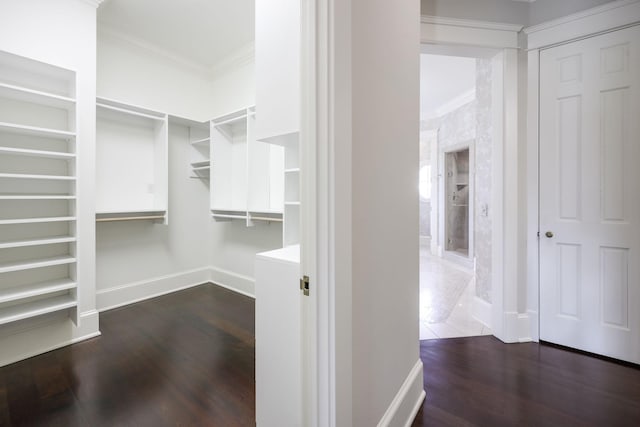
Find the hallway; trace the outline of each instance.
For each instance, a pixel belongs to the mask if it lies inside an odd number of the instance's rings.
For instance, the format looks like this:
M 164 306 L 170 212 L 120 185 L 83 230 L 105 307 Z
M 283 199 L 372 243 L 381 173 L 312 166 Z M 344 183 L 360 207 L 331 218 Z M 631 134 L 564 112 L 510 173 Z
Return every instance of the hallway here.
M 491 335 L 491 329 L 476 320 L 472 315 L 472 306 L 475 293 L 475 283 L 473 272 L 455 263 L 431 254 L 429 248 L 421 245 L 420 252 L 420 340 L 485 335 Z

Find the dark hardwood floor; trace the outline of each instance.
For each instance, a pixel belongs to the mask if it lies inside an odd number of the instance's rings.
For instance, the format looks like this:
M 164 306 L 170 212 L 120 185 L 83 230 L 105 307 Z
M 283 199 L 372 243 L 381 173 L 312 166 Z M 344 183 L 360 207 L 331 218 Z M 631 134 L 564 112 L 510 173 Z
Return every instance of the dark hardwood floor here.
M 412 426 L 541 426 L 548 427 L 589 426 L 607 427 L 624 426 L 640 427 L 640 369 L 549 346 L 532 343 L 504 345 L 497 338 L 486 336 L 422 341 L 420 345 L 421 358 L 424 364 L 424 380 L 427 397 Z
M 133 426 L 148 427 L 175 426 L 255 426 L 254 300 L 212 285 L 203 285 L 101 314 L 101 337 L 67 347 L 0 368 L 0 426 Z M 541 426 L 548 427 L 583 426 L 640 426 L 640 370 L 557 348 L 532 343 L 504 345 L 492 336 L 421 341 L 421 355 L 425 368 L 426 400 L 413 426 Z
M 0 426 L 255 426 L 254 300 L 219 287 L 207 284 L 125 307 L 102 313 L 100 317 L 102 336 L 0 368 Z

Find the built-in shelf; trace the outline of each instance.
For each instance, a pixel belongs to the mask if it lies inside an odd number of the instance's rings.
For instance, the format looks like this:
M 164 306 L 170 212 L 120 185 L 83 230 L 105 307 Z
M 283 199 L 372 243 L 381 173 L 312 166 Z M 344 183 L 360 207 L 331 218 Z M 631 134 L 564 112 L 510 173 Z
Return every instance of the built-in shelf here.
M 162 220 L 166 219 L 166 211 L 162 210 L 150 210 L 140 209 L 142 210 L 127 211 L 96 212 L 96 222 L 116 222 L 123 221 Z
M 0 122 L 0 132 L 4 132 L 18 134 L 40 137 L 66 140 L 70 140 L 76 136 L 75 132 L 74 132 L 45 128 L 2 122 Z
M 209 160 L 206 160 L 202 161 L 192 162 L 191 165 L 194 169 L 197 168 L 205 167 L 209 167 L 210 166 L 210 162 Z
M 0 98 L 12 99 L 22 101 L 53 107 L 67 109 L 73 108 L 75 105 L 75 99 L 46 92 L 36 90 L 24 87 L 0 82 Z
M 17 148 L 9 147 L 4 147 L 0 146 L 0 154 L 12 155 L 16 155 L 36 157 L 40 157 L 58 159 L 73 159 L 77 156 L 73 153 L 49 151 L 26 149 Z
M 224 119 L 217 121 L 213 121 L 214 126 L 217 127 L 233 124 L 241 121 L 246 119 L 249 116 L 245 113 L 242 114 L 238 115 L 237 115 L 233 117 Z
M 0 122 L 0 161 L 8 167 L 0 173 L 0 181 L 4 190 L 0 194 L 0 225 L 4 231 L 0 237 L 0 249 L 3 261 L 0 266 L 0 325 L 77 307 L 76 276 L 86 276 L 75 256 L 77 204 L 72 202 L 77 200 L 74 187 L 77 156 L 75 147 L 77 132 L 76 75 L 74 71 L 0 51 L 0 102 L 2 106 Z M 74 309 L 68 313 L 74 323 L 78 326 L 78 310 Z M 37 203 L 23 203 L 23 201 L 37 201 Z
M 75 307 L 77 304 L 76 300 L 71 295 L 65 295 L 52 298 L 44 299 L 18 305 L 8 307 L 0 310 L 0 325 L 6 324 L 42 315 L 56 312 Z
M 102 102 L 97 102 L 96 107 L 117 112 L 133 116 L 135 116 L 158 121 L 165 121 L 167 116 L 150 114 L 146 112 L 138 111 L 135 109 L 131 109 L 124 107 L 120 106 L 112 105 Z
M 60 180 L 71 181 L 76 179 L 76 176 L 51 175 L 29 174 L 16 174 L 0 173 L 0 178 L 21 179 L 27 179 L 50 180 Z
M 62 279 L 37 283 L 4 289 L 0 289 L 0 304 L 8 302 L 16 301 L 37 296 L 44 295 L 71 289 L 75 289 L 77 286 L 76 282 L 68 278 L 66 279 Z
M 23 240 L 10 241 L 4 242 L 0 242 L 0 249 L 15 248 L 21 247 L 36 246 L 48 245 L 52 244 L 67 243 L 75 242 L 76 238 L 72 236 L 60 236 L 58 237 L 54 237 L 37 239 Z
M 32 195 L 24 194 L 4 194 L 0 196 L 0 200 L 75 200 L 77 196 L 69 195 L 61 195 L 53 194 L 49 195 L 45 194 L 36 194 Z
M 453 207 L 466 207 L 469 205 L 467 204 L 452 204 Z
M 21 218 L 0 220 L 0 225 L 5 225 L 28 224 L 42 223 L 61 222 L 71 222 L 76 220 L 76 217 L 70 216 L 65 217 L 49 217 L 27 218 Z
M 288 168 L 290 169 L 285 169 L 284 172 L 287 173 L 298 173 L 300 172 L 300 168 Z
M 0 264 L 0 273 L 4 273 L 18 271 L 40 268 L 58 265 L 72 264 L 76 262 L 76 258 L 68 256 L 61 256 L 57 257 L 53 257 L 35 260 L 6 263 Z
M 196 140 L 189 142 L 193 145 L 202 144 L 208 144 L 210 141 L 210 137 L 205 137 L 207 138 L 204 138 Z
M 287 206 L 299 206 L 300 204 L 300 202 L 298 201 L 285 201 L 284 205 L 285 204 Z

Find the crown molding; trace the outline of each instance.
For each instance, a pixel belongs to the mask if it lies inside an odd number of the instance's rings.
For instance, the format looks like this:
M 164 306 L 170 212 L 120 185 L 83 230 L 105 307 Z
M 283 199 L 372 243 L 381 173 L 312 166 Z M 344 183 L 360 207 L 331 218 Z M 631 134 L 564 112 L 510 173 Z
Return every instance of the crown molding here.
M 210 78 L 214 79 L 246 65 L 252 64 L 255 60 L 255 44 L 252 42 L 247 44 L 219 61 L 210 68 L 209 74 Z
M 98 8 L 102 2 L 106 0 L 78 0 L 81 1 L 83 3 L 88 4 L 96 8 Z
M 640 0 L 617 0 L 592 8 L 549 21 L 536 25 L 525 28 L 524 33 L 528 35 L 530 34 L 549 29 L 596 15 L 604 13 L 636 3 Z
M 516 33 L 521 31 L 524 26 L 515 24 L 511 24 L 474 20 L 462 19 L 427 15 L 421 15 L 421 23 L 429 24 L 444 25 L 468 28 L 501 31 L 515 32 Z
M 99 21 L 98 30 L 98 36 L 105 37 L 126 44 L 169 60 L 182 67 L 190 71 L 206 76 L 210 75 L 210 68 L 170 50 L 166 49 L 148 41 L 123 32 L 112 26 Z

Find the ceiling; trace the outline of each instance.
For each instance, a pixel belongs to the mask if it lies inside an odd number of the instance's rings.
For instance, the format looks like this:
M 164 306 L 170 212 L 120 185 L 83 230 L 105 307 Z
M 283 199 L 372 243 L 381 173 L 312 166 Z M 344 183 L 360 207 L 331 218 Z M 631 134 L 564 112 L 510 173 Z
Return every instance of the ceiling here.
M 420 98 L 421 117 L 434 117 L 437 109 L 474 89 L 476 76 L 476 58 L 426 54 L 420 54 L 420 75 L 421 79 Z
M 210 69 L 236 52 L 252 44 L 254 39 L 254 0 L 104 0 L 98 10 L 98 25 L 100 30 L 118 34 L 130 40 L 137 41 L 141 44 L 154 47 L 158 51 L 164 51 L 170 55 Z

